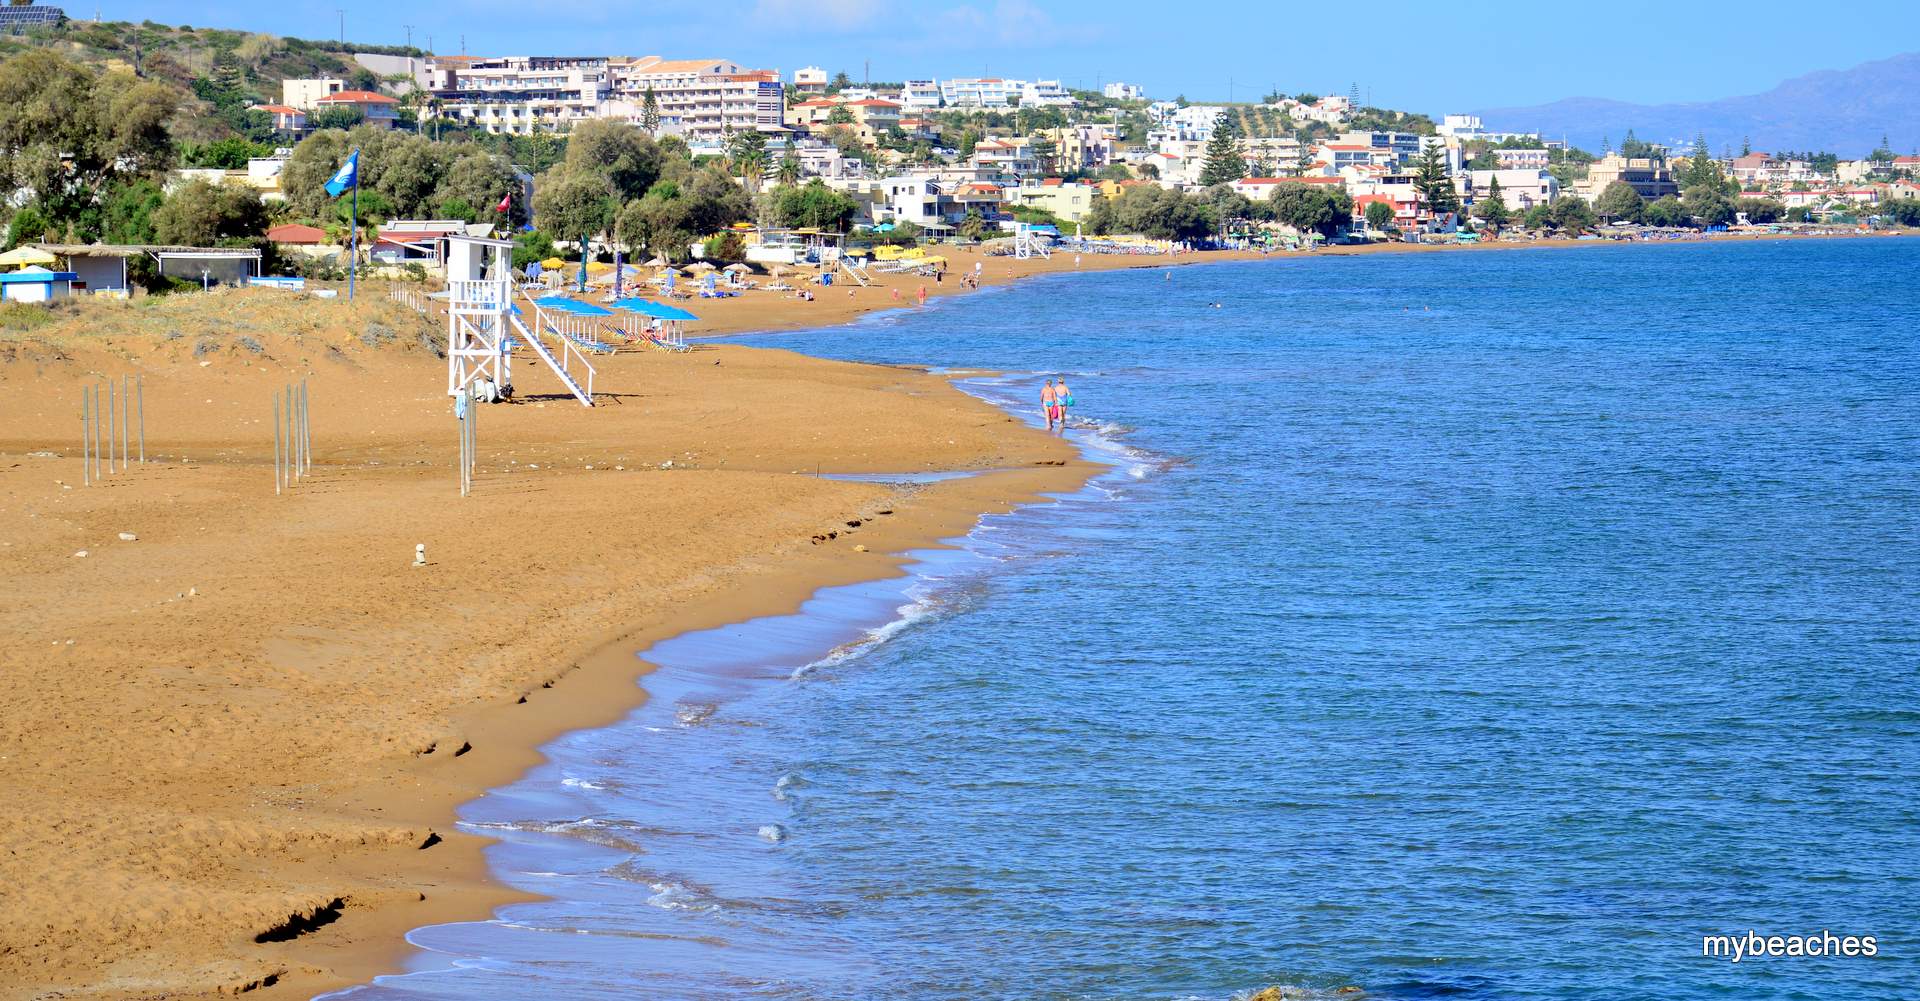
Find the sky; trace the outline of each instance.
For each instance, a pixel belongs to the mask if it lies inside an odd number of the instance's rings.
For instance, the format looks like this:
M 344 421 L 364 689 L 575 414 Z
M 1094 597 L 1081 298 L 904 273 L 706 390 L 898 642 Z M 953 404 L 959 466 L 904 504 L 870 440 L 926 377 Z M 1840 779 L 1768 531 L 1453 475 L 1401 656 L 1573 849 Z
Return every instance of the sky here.
M 1705 100 L 1761 92 L 1788 78 L 1920 49 L 1911 0 L 1852 0 L 1839 20 L 1810 31 L 1807 6 L 1782 0 L 1690 3 L 1412 2 L 1377 0 L 1369 4 L 1220 0 L 1199 6 L 1119 0 L 731 0 L 676 3 L 530 3 L 525 0 L 469 0 L 456 4 L 355 0 L 302 4 L 204 0 L 186 7 L 104 1 L 95 8 L 105 19 L 177 21 L 311 38 L 339 37 L 342 11 L 349 41 L 403 44 L 410 23 L 414 44 L 449 52 L 492 55 L 603 54 L 725 59 L 785 73 L 809 64 L 871 80 L 980 75 L 1048 79 L 1088 88 L 1118 79 L 1143 85 L 1153 97 L 1251 101 L 1277 87 L 1283 92 L 1346 93 L 1355 83 L 1374 105 L 1436 114 L 1586 96 L 1649 103 Z M 91 17 L 96 10 L 72 4 L 69 16 Z

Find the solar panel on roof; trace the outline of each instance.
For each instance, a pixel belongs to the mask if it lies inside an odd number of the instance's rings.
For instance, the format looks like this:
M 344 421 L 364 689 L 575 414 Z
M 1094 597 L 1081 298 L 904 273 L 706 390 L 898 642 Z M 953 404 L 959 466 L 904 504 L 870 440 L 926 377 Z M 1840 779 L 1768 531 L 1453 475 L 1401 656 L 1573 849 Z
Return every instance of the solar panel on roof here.
M 15 32 L 30 27 L 60 23 L 65 20 L 64 11 L 57 7 L 36 5 L 0 7 L 0 31 Z

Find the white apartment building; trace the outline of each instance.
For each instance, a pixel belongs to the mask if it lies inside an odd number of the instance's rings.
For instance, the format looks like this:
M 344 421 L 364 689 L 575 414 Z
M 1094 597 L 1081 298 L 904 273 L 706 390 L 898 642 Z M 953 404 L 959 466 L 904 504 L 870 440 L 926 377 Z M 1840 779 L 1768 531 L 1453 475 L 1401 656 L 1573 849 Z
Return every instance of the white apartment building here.
M 1489 195 L 1493 181 L 1497 178 L 1502 200 L 1510 211 L 1524 212 L 1537 205 L 1551 204 L 1559 195 L 1559 182 L 1546 169 L 1500 169 L 1496 170 L 1473 170 L 1468 172 L 1472 198 L 1483 199 Z
M 611 90 L 614 98 L 638 108 L 644 105 L 646 93 L 652 91 L 663 124 L 673 127 L 693 141 L 714 140 L 735 132 L 754 130 L 769 133 L 784 132 L 785 92 L 776 70 L 750 70 L 726 60 L 664 60 L 657 56 L 609 60 Z
M 824 94 L 828 86 L 829 76 L 825 70 L 816 66 L 808 66 L 794 72 L 792 81 L 796 91 L 801 94 L 812 95 Z
M 932 79 L 904 81 L 898 100 L 907 112 L 923 112 L 938 109 L 943 99 L 940 84 Z
M 1027 85 L 1025 81 L 990 78 L 952 78 L 938 82 L 943 103 L 947 106 L 961 108 L 997 108 L 1011 106 L 1024 92 Z
M 288 79 L 283 81 L 283 105 L 303 111 L 311 112 L 317 108 L 320 99 L 345 90 L 345 82 L 339 79 L 318 78 L 314 79 Z
M 1112 100 L 1139 100 L 1145 97 L 1144 89 L 1140 86 L 1116 81 L 1104 85 L 1102 89 L 1103 96 Z
M 599 116 L 600 107 L 609 94 L 608 60 L 603 57 L 510 56 L 506 57 L 430 57 L 426 66 L 427 89 L 441 102 L 440 115 L 496 133 L 527 134 L 537 131 L 566 132 L 578 121 Z
M 1024 107 L 1071 107 L 1077 102 L 1059 80 L 1038 80 L 1022 84 L 1020 104 Z
M 1535 149 L 1498 149 L 1493 151 L 1501 169 L 1546 169 L 1551 163 L 1551 151 L 1545 148 Z

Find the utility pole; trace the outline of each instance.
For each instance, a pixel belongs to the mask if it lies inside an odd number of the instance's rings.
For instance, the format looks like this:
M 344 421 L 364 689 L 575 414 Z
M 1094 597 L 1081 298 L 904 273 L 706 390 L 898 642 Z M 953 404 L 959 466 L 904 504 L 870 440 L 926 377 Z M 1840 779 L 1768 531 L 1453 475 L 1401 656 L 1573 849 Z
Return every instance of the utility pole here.
M 336 9 L 336 12 L 339 17 L 339 41 L 344 46 L 344 9 Z
M 414 26 L 410 25 L 402 25 L 406 33 L 406 46 L 408 50 L 408 71 L 411 78 L 414 74 L 414 61 L 412 53 L 411 34 Z

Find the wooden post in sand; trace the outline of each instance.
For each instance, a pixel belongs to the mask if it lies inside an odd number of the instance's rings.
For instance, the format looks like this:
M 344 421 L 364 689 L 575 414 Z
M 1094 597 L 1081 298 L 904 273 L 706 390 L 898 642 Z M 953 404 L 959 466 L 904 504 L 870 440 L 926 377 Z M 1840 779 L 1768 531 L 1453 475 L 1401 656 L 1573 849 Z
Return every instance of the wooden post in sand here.
M 282 428 L 280 410 L 280 396 L 276 393 L 273 399 L 274 456 L 275 491 L 278 496 L 282 491 Z
M 91 468 L 92 463 L 91 444 L 92 433 L 90 423 L 90 387 L 83 387 L 82 402 L 83 454 L 83 486 L 90 486 L 92 481 Z
M 144 430 L 144 402 L 143 375 L 136 376 L 135 384 L 138 413 L 139 445 L 139 460 L 141 464 L 145 464 Z

